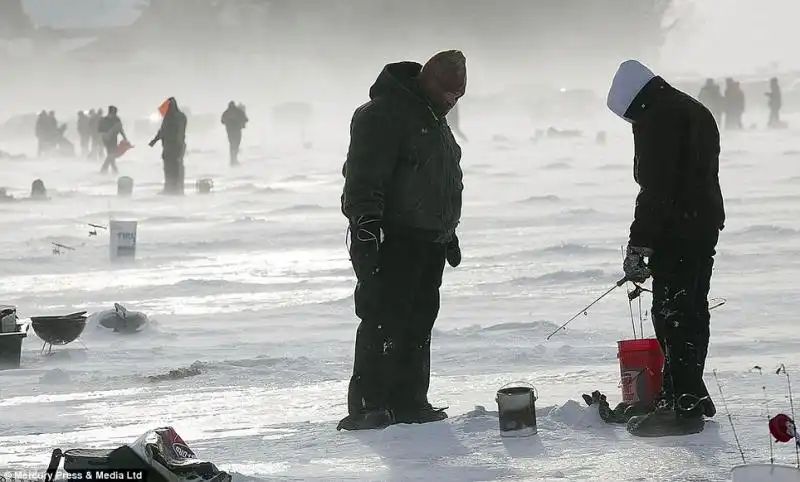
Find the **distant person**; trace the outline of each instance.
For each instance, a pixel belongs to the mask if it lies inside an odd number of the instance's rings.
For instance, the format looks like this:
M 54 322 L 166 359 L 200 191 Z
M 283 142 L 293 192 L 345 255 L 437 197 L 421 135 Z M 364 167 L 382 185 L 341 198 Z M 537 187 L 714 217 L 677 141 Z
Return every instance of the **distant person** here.
M 395 423 L 427 423 L 447 419 L 446 411 L 429 403 L 431 333 L 439 313 L 440 289 L 445 262 L 456 268 L 461 262 L 461 252 L 456 230 L 461 218 L 462 190 L 461 150 L 446 121 L 446 116 L 465 93 L 467 80 L 466 60 L 462 52 L 453 50 L 436 54 L 423 66 L 415 62 L 399 62 L 386 65 L 368 92 L 371 100 L 355 110 L 350 124 L 350 144 L 342 172 L 345 178 L 341 210 L 348 220 L 350 239 L 349 253 L 357 281 L 354 298 L 356 315 L 361 319 L 356 335 L 353 373 L 348 388 L 348 415 L 340 421 L 337 429 L 354 430 L 380 429 Z
M 57 150 L 59 156 L 64 157 L 74 157 L 76 153 L 74 144 L 66 138 L 65 134 L 67 125 L 63 124 L 58 128 L 56 135 L 57 136 L 54 142 L 55 147 Z
M 727 78 L 724 99 L 725 120 L 724 123 L 725 129 L 732 130 L 740 130 L 744 128 L 742 118 L 745 108 L 745 96 L 740 84 L 731 78 Z
M 77 130 L 79 135 L 81 151 L 82 156 L 88 156 L 91 137 L 91 132 L 90 119 L 84 111 L 78 111 L 77 116 Z
M 718 125 L 721 123 L 723 110 L 723 98 L 718 84 L 716 84 L 712 78 L 708 78 L 698 94 L 698 100 L 710 110 L 714 117 Z
M 118 155 L 119 135 L 126 141 L 128 140 L 123 127 L 121 119 L 117 116 L 118 110 L 116 106 L 110 106 L 108 115 L 101 119 L 98 126 L 98 130 L 102 140 L 106 153 L 106 158 L 101 168 L 101 173 L 106 173 L 110 167 L 114 175 L 119 172 L 116 162 Z
M 35 136 L 36 136 L 38 145 L 37 150 L 37 156 L 41 158 L 46 152 L 50 150 L 51 140 L 50 141 L 51 135 L 49 131 L 49 118 L 46 111 L 42 110 L 38 116 L 35 127 Z
M 74 146 L 66 137 L 67 124 L 59 124 L 54 111 L 50 111 L 44 119 L 44 125 L 47 149 L 50 150 L 55 150 L 57 155 L 64 157 L 72 157 L 75 153 Z
M 781 128 L 785 126 L 780 117 L 780 111 L 782 107 L 782 94 L 778 79 L 774 77 L 770 80 L 770 92 L 765 94 L 768 98 L 769 117 L 767 126 L 771 128 Z
M 163 193 L 171 195 L 184 195 L 184 157 L 186 149 L 185 139 L 187 124 L 187 116 L 179 108 L 175 97 L 169 97 L 167 108 L 160 129 L 154 138 L 149 144 L 151 148 L 160 140 L 162 144 L 162 155 L 164 175 L 165 180 Z
M 55 111 L 49 111 L 47 119 L 47 123 L 48 129 L 53 137 L 55 137 L 55 133 L 58 129 L 58 122 Z
M 736 123 L 739 129 L 744 129 L 743 119 L 743 115 L 746 111 L 747 106 L 746 97 L 745 93 L 739 81 L 734 81 L 736 96 L 737 104 L 736 102 L 738 118 Z
M 230 152 L 230 166 L 238 165 L 238 155 L 242 138 L 242 131 L 246 126 L 248 119 L 243 109 L 239 107 L 231 100 L 221 118 L 221 123 L 225 126 L 229 142 Z
M 95 152 L 95 133 L 98 129 L 99 121 L 95 109 L 91 109 L 87 115 L 87 124 L 89 135 L 89 151 L 86 156 L 88 159 L 93 159 Z
M 733 119 L 732 128 L 739 130 L 744 129 L 744 123 L 742 120 L 744 113 L 747 108 L 747 104 L 745 98 L 744 91 L 741 83 L 734 80 L 731 95 L 731 100 L 733 115 Z
M 99 125 L 101 120 L 104 116 L 104 112 L 103 109 L 98 109 L 97 111 L 93 111 L 94 115 L 90 118 L 91 140 L 91 146 L 90 159 L 101 160 L 104 156 L 104 150 L 102 136 L 99 130 Z

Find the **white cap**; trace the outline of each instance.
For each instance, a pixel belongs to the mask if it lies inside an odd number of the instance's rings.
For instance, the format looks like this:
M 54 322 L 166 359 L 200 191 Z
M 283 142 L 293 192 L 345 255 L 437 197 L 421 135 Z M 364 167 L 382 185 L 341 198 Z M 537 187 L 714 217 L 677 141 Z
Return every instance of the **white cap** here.
M 607 105 L 610 110 L 623 119 L 629 122 L 633 121 L 623 116 L 638 94 L 645 85 L 656 76 L 651 70 L 636 60 L 627 60 L 620 65 L 613 79 L 607 98 Z

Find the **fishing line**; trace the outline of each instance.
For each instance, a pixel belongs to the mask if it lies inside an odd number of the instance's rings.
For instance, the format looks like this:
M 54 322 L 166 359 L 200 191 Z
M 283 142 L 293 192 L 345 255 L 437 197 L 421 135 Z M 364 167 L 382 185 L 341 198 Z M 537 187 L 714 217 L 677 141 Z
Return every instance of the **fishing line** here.
M 745 456 L 742 448 L 729 410 L 727 404 L 720 382 L 718 378 L 716 368 L 713 373 L 723 404 L 725 410 L 732 429 L 736 444 L 741 456 L 743 463 L 747 464 L 746 463 Z
M 764 397 L 764 402 L 766 414 L 767 421 L 769 426 L 770 417 L 770 413 L 767 394 L 763 376 L 763 372 L 761 367 L 756 365 L 752 369 L 758 370 L 762 383 L 762 389 Z M 770 463 L 774 465 L 774 447 L 773 449 L 774 442 L 772 437 L 768 429 L 768 433 L 770 456 Z
M 796 420 L 794 407 L 793 402 L 793 395 L 790 378 L 784 364 L 781 364 L 777 370 L 776 369 L 776 374 L 780 374 L 783 373 L 786 377 L 788 389 L 790 404 L 792 415 L 792 420 Z M 800 447 L 796 442 L 795 447 L 796 457 L 796 461 L 798 469 L 800 469 Z

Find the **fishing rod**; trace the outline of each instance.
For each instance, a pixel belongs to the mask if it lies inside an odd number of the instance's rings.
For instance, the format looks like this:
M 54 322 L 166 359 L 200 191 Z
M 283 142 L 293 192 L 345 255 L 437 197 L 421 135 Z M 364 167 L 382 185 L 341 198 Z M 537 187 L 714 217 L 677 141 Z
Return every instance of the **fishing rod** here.
M 560 331 L 565 329 L 566 326 L 580 316 L 582 314 L 586 316 L 589 309 L 619 287 L 629 281 L 627 277 L 624 277 L 617 281 L 614 285 L 584 308 L 580 310 L 573 316 L 546 337 L 547 341 Z M 644 292 L 652 292 L 652 291 L 642 287 L 635 283 L 634 284 L 636 288 L 632 291 L 628 293 L 629 302 L 639 297 Z M 725 304 L 727 300 L 723 298 L 714 298 L 708 309 L 711 311 Z M 634 334 L 635 332 L 635 324 L 634 326 Z
M 554 335 L 565 328 L 570 322 L 577 318 L 582 314 L 587 315 L 587 312 L 590 308 L 616 289 L 624 284 L 628 281 L 627 277 L 623 277 L 604 293 L 584 308 L 576 313 L 573 317 L 568 320 L 545 338 L 548 340 Z

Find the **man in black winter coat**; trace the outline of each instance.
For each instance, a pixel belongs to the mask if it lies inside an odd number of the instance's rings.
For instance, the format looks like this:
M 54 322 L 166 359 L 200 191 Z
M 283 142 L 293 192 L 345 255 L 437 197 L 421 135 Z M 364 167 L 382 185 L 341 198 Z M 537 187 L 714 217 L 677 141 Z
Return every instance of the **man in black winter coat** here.
M 343 172 L 345 183 L 342 199 L 342 211 L 349 221 L 351 261 L 358 280 L 355 291 L 355 311 L 361 322 L 356 335 L 354 368 L 348 391 L 348 415 L 340 422 L 338 429 L 354 430 L 383 428 L 393 423 L 422 423 L 444 420 L 447 416 L 443 409 L 433 407 L 428 401 L 431 332 L 439 310 L 439 293 L 445 260 L 453 267 L 460 265 L 461 255 L 456 230 L 460 220 L 462 203 L 461 151 L 444 117 L 466 92 L 466 59 L 460 51 L 446 51 L 435 55 L 423 66 L 412 61 L 386 65 L 369 91 L 371 100 L 355 111 L 351 125 L 351 141 Z
M 651 274 L 653 278 L 653 305 L 651 310 L 655 332 L 665 356 L 662 390 L 653 413 L 632 419 L 628 428 L 634 433 L 649 435 L 692 432 L 703 429 L 703 415 L 713 416 L 716 411 L 703 381 L 703 374 L 710 336 L 710 317 L 707 298 L 717 242 L 725 221 L 724 205 L 718 177 L 720 142 L 718 127 L 713 114 L 704 105 L 672 86 L 638 62 L 630 60 L 620 64 L 608 95 L 608 108 L 632 124 L 635 151 L 634 178 L 640 187 L 623 268 L 628 279 L 635 282 L 644 282 Z

